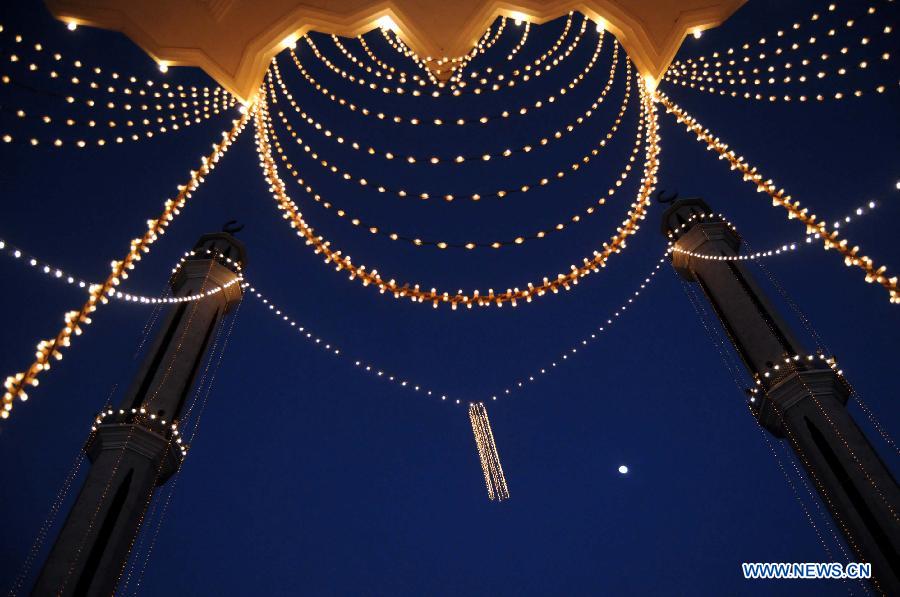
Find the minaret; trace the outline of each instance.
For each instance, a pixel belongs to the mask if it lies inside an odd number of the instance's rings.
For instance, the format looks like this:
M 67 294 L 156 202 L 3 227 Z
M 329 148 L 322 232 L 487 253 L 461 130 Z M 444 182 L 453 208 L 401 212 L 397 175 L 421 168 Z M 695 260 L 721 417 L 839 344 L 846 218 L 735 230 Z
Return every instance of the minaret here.
M 185 410 L 199 370 L 225 314 L 241 300 L 240 266 L 245 260 L 245 247 L 227 232 L 203 235 L 170 281 L 174 301 L 154 342 L 121 405 L 98 415 L 84 449 L 92 464 L 87 478 L 44 565 L 33 591 L 34 595 L 87 595 L 108 596 L 113 594 L 154 491 L 179 469 L 187 449 L 178 431 L 178 420 L 186 416 Z M 211 293 L 203 299 L 178 302 L 176 298 Z
M 673 244 L 672 264 L 682 277 L 699 285 L 756 385 L 749 391 L 752 411 L 766 430 L 788 441 L 860 562 L 871 563 L 875 587 L 882 592 L 900 596 L 900 491 L 894 478 L 846 409 L 850 388 L 831 358 L 806 352 L 789 327 L 757 285 L 741 260 L 731 259 L 740 254 L 741 237 L 700 198 L 676 201 L 664 214 L 662 231 Z M 722 260 L 705 259 L 696 255 L 722 255 Z

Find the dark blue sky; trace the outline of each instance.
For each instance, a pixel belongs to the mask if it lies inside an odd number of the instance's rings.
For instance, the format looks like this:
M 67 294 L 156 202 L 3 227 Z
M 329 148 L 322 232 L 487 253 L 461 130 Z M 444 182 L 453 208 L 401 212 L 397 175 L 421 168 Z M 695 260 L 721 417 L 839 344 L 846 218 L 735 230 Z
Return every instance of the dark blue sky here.
M 350 360 L 331 357 L 290 332 L 250 297 L 242 306 L 196 440 L 180 475 L 140 587 L 144 594 L 592 595 L 602 593 L 845 594 L 839 582 L 749 582 L 741 577 L 742 561 L 827 561 L 826 554 L 678 281 L 668 266 L 611 330 L 546 380 L 487 406 L 512 498 L 501 504 L 488 502 L 466 411 L 353 371 L 352 359 L 362 358 L 465 401 L 483 399 L 544 365 L 605 321 L 651 269 L 664 250 L 656 204 L 626 250 L 572 291 L 512 308 L 454 311 L 394 301 L 323 266 L 281 220 L 259 172 L 251 130 L 247 130 L 126 284 L 137 293 L 158 294 L 175 260 L 202 234 L 238 218 L 249 253 L 248 279 L 296 319 L 343 348 Z M 848 45 L 847 65 L 867 57 L 875 67 L 847 75 L 846 89 L 885 83 L 888 93 L 837 102 L 773 104 L 706 96 L 663 83 L 661 88 L 816 213 L 831 220 L 874 198 L 880 209 L 847 229 L 849 237 L 896 274 L 900 144 L 895 37 L 879 33 L 885 24 L 896 25 L 896 9 L 878 1 L 876 16 L 862 16 L 867 3 L 850 3 L 830 18 L 839 34 L 816 45 L 816 54 Z M 75 151 L 0 144 L 0 237 L 86 278 L 98 281 L 197 163 L 230 116 L 172 134 L 114 148 Z M 1 428 L 0 579 L 14 579 L 98 411 L 114 385 L 126 386 L 135 364 L 131 359 L 150 310 L 116 302 L 96 313 L 95 322 Z M 327 174 L 286 143 L 288 153 L 319 193 L 363 218 L 414 236 L 488 240 L 555 224 L 606 190 L 633 144 L 634 103 L 610 147 L 579 174 L 525 196 L 475 203 L 418 202 L 367 192 Z M 507 288 L 563 270 L 605 242 L 635 195 L 637 173 L 594 217 L 553 238 L 499 251 L 447 252 L 403 245 L 361 232 L 315 204 L 285 175 L 288 188 L 311 224 L 358 260 L 401 279 L 444 288 Z M 808 247 L 766 264 L 836 353 L 848 377 L 883 425 L 895 432 L 900 409 L 895 375 L 900 308 L 832 253 Z M 611 50 L 609 39 L 597 66 L 579 89 L 539 114 L 479 129 L 417 129 L 374 122 L 340 109 L 306 86 L 287 57 L 279 60 L 288 85 L 300 101 L 337 132 L 418 154 L 495 151 L 543 136 L 581 113 L 605 82 Z M 663 113 L 660 187 L 702 197 L 729 216 L 756 250 L 803 238 L 801 230 Z M 358 174 L 418 188 L 459 193 L 515 184 L 570 162 L 606 132 L 624 90 L 619 80 L 598 115 L 565 142 L 529 157 L 462 167 L 390 166 L 310 135 L 322 153 Z M 86 63 L 156 79 L 163 77 L 144 54 L 119 34 L 81 28 L 70 33 L 36 1 L 0 7 L 2 70 L 45 90 L 66 88 L 8 66 L 13 31 Z M 36 340 L 56 334 L 64 312 L 82 304 L 82 294 L 4 258 L 0 266 L 0 365 L 4 376 L 27 366 Z M 367 104 L 400 113 L 487 114 L 545 95 L 584 66 L 596 37 L 592 31 L 573 56 L 544 79 L 501 93 L 460 100 L 364 95 Z M 752 0 L 722 27 L 686 41 L 678 57 L 704 55 L 785 29 L 807 18 L 825 3 Z M 0 88 L 2 130 L 18 127 L 9 107 L 66 114 L 63 102 L 8 86 Z M 299 53 L 318 78 L 346 96 L 365 94 L 323 68 L 301 43 Z M 540 54 L 561 31 L 563 19 L 532 30 L 522 58 Z M 855 404 L 856 419 L 895 472 L 900 462 Z M 498 45 L 478 61 L 479 68 L 503 56 L 520 39 L 511 24 Z M 174 67 L 164 78 L 187 84 L 213 84 L 203 73 Z M 828 541 L 832 537 L 802 485 L 797 486 Z M 371 46 L 396 64 L 394 52 L 374 34 Z M 349 67 L 329 41 L 319 43 L 334 62 Z M 807 86 L 833 92 L 837 76 Z M 793 471 L 788 452 L 772 440 L 784 466 Z M 853 14 L 857 24 L 849 31 L 840 24 Z

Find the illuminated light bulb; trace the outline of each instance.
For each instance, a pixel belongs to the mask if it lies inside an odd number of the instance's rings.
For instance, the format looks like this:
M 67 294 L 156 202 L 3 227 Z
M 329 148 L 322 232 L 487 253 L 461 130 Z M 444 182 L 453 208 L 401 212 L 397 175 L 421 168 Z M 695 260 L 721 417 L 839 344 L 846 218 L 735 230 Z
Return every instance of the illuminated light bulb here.
M 696 39 L 700 39 L 702 35 L 702 31 L 698 29 L 697 29 L 692 32 L 692 36 Z
M 66 26 L 69 31 L 75 31 L 77 28 L 77 23 L 73 21 L 69 21 Z
M 164 62 L 160 62 L 158 66 L 159 71 L 163 73 L 167 73 L 169 68 L 167 64 Z

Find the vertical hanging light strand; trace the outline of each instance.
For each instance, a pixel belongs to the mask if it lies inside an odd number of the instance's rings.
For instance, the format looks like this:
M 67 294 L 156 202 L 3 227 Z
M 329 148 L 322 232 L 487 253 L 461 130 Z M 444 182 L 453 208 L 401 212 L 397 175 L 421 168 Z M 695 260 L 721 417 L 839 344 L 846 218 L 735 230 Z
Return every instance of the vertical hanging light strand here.
M 475 438 L 476 445 L 482 467 L 489 499 L 493 500 L 502 501 L 510 497 L 509 492 L 496 447 L 486 409 L 483 403 L 469 403 L 469 416 Z

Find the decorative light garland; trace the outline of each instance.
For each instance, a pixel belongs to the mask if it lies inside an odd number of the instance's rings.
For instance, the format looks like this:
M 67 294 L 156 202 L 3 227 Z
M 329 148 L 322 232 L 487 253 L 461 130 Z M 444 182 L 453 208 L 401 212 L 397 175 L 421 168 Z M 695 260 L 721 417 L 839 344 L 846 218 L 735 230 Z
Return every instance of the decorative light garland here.
M 368 230 L 371 234 L 384 236 L 393 241 L 402 241 L 417 246 L 432 246 L 439 249 L 460 248 L 471 250 L 478 248 L 498 249 L 504 247 L 523 245 L 526 241 L 546 238 L 549 234 L 565 230 L 568 224 L 561 222 L 549 229 L 527 234 L 520 234 L 509 240 L 484 242 L 473 241 L 453 242 L 423 239 L 419 237 L 412 237 L 385 230 L 377 226 L 363 223 L 360 219 L 353 217 L 345 210 L 338 207 L 318 194 L 306 180 L 300 177 L 299 173 L 288 159 L 275 131 L 273 122 L 269 118 L 267 125 L 276 152 L 298 185 L 315 201 L 326 209 L 333 209 L 339 217 L 347 219 L 356 227 Z M 639 120 L 632 150 L 623 168 L 605 194 L 591 204 L 581 212 L 574 214 L 568 218 L 569 225 L 581 222 L 584 218 L 597 212 L 597 207 L 605 205 L 628 178 L 642 145 L 644 122 Z M 279 113 L 284 121 L 283 113 Z
M 411 79 L 415 81 L 421 80 L 421 77 L 415 73 L 410 75 L 401 70 L 399 70 L 380 59 L 369 46 L 365 39 L 365 35 L 358 35 L 357 39 L 366 54 L 372 62 L 382 69 L 389 73 L 398 75 L 403 80 Z M 430 82 L 436 85 L 439 83 L 432 73 L 428 72 L 426 74 Z M 384 29 L 381 29 L 383 34 Z
M 101 305 L 108 301 L 107 296 L 115 292 L 115 288 L 141 258 L 141 253 L 148 252 L 150 247 L 165 230 L 201 183 L 244 128 L 249 119 L 251 111 L 245 110 L 241 118 L 235 122 L 231 130 L 222 134 L 222 140 L 214 145 L 211 153 L 201 159 L 200 169 L 191 172 L 188 183 L 179 187 L 179 191 L 175 198 L 166 201 L 160 217 L 147 221 L 147 230 L 142 237 L 132 240 L 129 249 L 123 260 L 111 262 L 111 273 L 102 284 L 89 287 L 89 299 L 79 310 L 67 312 L 64 316 L 65 325 L 55 338 L 38 342 L 35 361 L 24 371 L 8 377 L 4 382 L 3 408 L 0 412 L 0 417 L 8 419 L 15 398 L 25 401 L 28 397 L 25 388 L 38 385 L 39 374 L 50 368 L 51 359 L 62 359 L 62 349 L 70 345 L 72 334 L 81 335 L 82 326 L 91 323 L 90 315 Z
M 367 360 L 355 360 L 348 356 L 335 345 L 324 340 L 308 328 L 298 323 L 294 319 L 287 315 L 252 285 L 248 285 L 244 287 L 254 297 L 260 301 L 275 317 L 290 327 L 315 346 L 334 356 L 338 356 L 351 361 L 358 370 L 366 373 L 370 373 L 377 379 L 389 382 L 418 394 L 430 397 L 439 397 L 441 401 L 445 402 L 449 401 L 457 405 L 462 404 L 460 399 L 449 399 L 448 395 L 429 389 L 424 386 L 410 381 L 407 377 L 391 373 Z
M 338 36 L 332 34 L 331 37 L 333 43 L 344 56 L 344 57 L 358 68 L 379 78 L 383 78 L 390 81 L 394 80 L 393 70 L 384 72 L 376 67 L 374 69 L 352 53 L 340 40 Z M 417 75 L 413 75 L 412 80 L 420 86 L 425 86 L 429 84 L 422 78 Z M 408 81 L 406 74 L 401 71 L 397 79 L 399 83 L 406 84 Z M 362 41 L 362 35 L 358 38 Z
M 478 193 L 472 193 L 463 197 L 473 201 L 479 201 L 486 198 L 503 198 L 514 193 L 525 193 L 534 188 L 546 186 L 552 181 L 562 179 L 569 173 L 578 172 L 582 166 L 587 164 L 604 149 L 617 131 L 627 106 L 630 92 L 631 76 L 626 76 L 626 94 L 620 109 L 607 133 L 587 152 L 553 174 L 537 178 L 525 184 Z M 284 116 L 284 112 L 279 112 L 280 118 L 298 146 L 302 147 L 305 153 L 319 166 L 326 171 L 339 176 L 345 181 L 358 183 L 361 187 L 371 187 L 381 193 L 393 194 L 400 198 L 415 197 L 424 200 L 438 197 L 450 202 L 461 195 L 447 194 L 439 195 L 422 191 L 408 191 L 401 188 L 395 189 L 378 182 L 374 182 L 364 177 L 360 177 L 341 169 L 332 162 L 321 158 L 318 152 L 300 137 Z M 441 163 L 437 156 L 428 158 L 427 162 L 434 165 Z M 410 156 L 405 159 L 409 163 L 416 163 L 416 158 Z M 490 154 L 484 154 L 481 158 L 485 161 L 490 160 Z M 512 150 L 508 149 L 502 152 L 512 154 Z
M 92 422 L 90 442 L 100 425 L 112 423 L 130 424 L 137 422 L 143 427 L 156 431 L 175 443 L 177 447 L 182 460 L 186 457 L 189 446 L 182 441 L 177 421 L 166 422 L 166 419 L 160 418 L 155 414 L 148 414 L 146 408 L 142 406 L 138 408 L 131 408 L 129 412 L 124 409 L 115 410 L 110 408 L 99 413 Z
M 605 85 L 598 96 L 586 110 L 572 122 L 556 130 L 552 135 L 548 135 L 517 148 L 507 148 L 501 151 L 482 152 L 476 155 L 434 156 L 425 157 L 409 155 L 404 156 L 399 152 L 372 147 L 353 139 L 347 139 L 343 136 L 337 135 L 326 125 L 307 112 L 300 106 L 283 81 L 277 60 L 273 59 L 271 70 L 282 94 L 294 110 L 309 127 L 342 145 L 348 146 L 355 150 L 382 157 L 387 160 L 398 160 L 413 164 L 437 165 L 442 164 L 460 164 L 468 162 L 484 161 L 509 158 L 515 155 L 526 153 L 548 146 L 552 141 L 561 139 L 569 133 L 573 132 L 576 127 L 583 124 L 598 112 L 599 107 L 604 101 L 614 81 L 619 55 L 619 45 L 614 40 L 614 47 L 609 74 Z M 623 106 L 628 102 L 630 90 L 631 61 L 626 59 L 626 95 L 623 99 Z M 277 95 L 270 79 L 268 81 L 273 102 L 277 104 Z
M 363 265 L 357 266 L 341 251 L 332 250 L 330 242 L 316 235 L 306 223 L 296 205 L 287 194 L 273 158 L 267 130 L 268 109 L 264 96 L 254 113 L 257 147 L 265 180 L 284 217 L 312 249 L 315 254 L 324 254 L 326 263 L 333 263 L 337 271 L 347 270 L 351 280 L 357 280 L 365 286 L 372 284 L 382 293 L 388 292 L 396 298 L 408 298 L 414 302 L 431 302 L 434 308 L 443 302 L 455 309 L 460 303 L 468 308 L 474 306 L 500 306 L 508 302 L 515 306 L 520 299 L 530 303 L 534 296 L 542 297 L 549 291 L 557 294 L 560 289 L 568 290 L 584 276 L 600 271 L 611 255 L 623 250 L 627 237 L 636 232 L 649 204 L 649 197 L 655 186 L 658 166 L 659 140 L 654 98 L 646 89 L 643 82 L 639 80 L 648 138 L 644 174 L 636 200 L 631 206 L 626 217 L 608 243 L 604 243 L 602 251 L 595 251 L 592 258 L 584 258 L 581 266 L 571 265 L 568 274 L 558 274 L 554 280 L 546 277 L 536 285 L 530 282 L 525 290 L 509 289 L 505 292 L 496 294 L 490 289 L 485 296 L 476 290 L 473 294 L 441 292 L 433 288 L 429 291 L 422 290 L 419 285 L 401 284 L 392 279 L 386 280 L 375 270 L 369 270 Z
M 392 38 L 388 33 L 388 28 L 383 26 L 379 28 L 379 30 L 386 42 L 399 54 L 409 59 L 428 76 L 432 83 L 440 87 L 446 86 L 444 82 L 437 79 L 434 72 L 419 58 L 417 54 L 407 47 L 403 41 L 398 37 Z
M 518 390 L 524 389 L 528 384 L 534 383 L 546 376 L 579 353 L 579 349 L 583 350 L 587 346 L 592 343 L 615 323 L 634 302 L 650 284 L 666 261 L 667 252 L 655 265 L 643 279 L 638 288 L 600 325 L 591 333 L 560 354 L 557 358 L 548 365 L 540 368 L 528 375 L 519 379 L 508 385 L 500 392 L 491 395 L 490 399 L 495 402 L 499 396 L 509 396 Z
M 468 124 L 486 124 L 496 118 L 507 118 L 518 115 L 523 116 L 557 101 L 557 96 L 552 94 L 543 99 L 536 100 L 531 106 L 521 106 L 514 111 L 506 110 L 495 116 L 482 116 L 474 120 L 467 120 L 463 118 L 441 117 L 406 117 L 399 115 L 388 115 L 382 112 L 373 111 L 367 107 L 359 106 L 352 102 L 335 94 L 327 87 L 318 82 L 306 69 L 294 51 L 288 47 L 289 52 L 302 77 L 317 91 L 332 101 L 354 112 L 358 112 L 366 116 L 374 116 L 380 120 L 396 123 L 408 123 L 412 125 L 427 124 L 438 126 L 449 124 L 463 125 Z M 586 77 L 592 69 L 600 53 L 604 36 L 600 35 L 597 47 L 587 64 L 573 79 L 558 91 L 558 95 L 565 95 L 579 85 Z
M 529 35 L 531 22 L 526 21 L 522 36 L 520 40 L 508 54 L 507 53 L 506 60 L 511 62 L 515 56 L 525 47 Z
M 549 64 L 530 75 L 531 65 L 526 66 L 525 69 L 517 69 L 508 77 L 500 74 L 496 82 L 489 86 L 468 89 L 465 81 L 460 80 L 458 84 L 453 86 L 450 97 L 459 97 L 466 94 L 478 95 L 486 91 L 499 91 L 506 88 L 513 87 L 517 84 L 517 78 L 527 81 L 534 77 L 538 77 L 560 64 L 574 51 L 586 27 L 587 20 L 585 20 L 577 36 L 561 57 L 554 60 Z M 401 86 L 391 87 L 386 85 L 373 82 L 362 77 L 356 76 L 333 63 L 317 46 L 311 36 L 307 34 L 304 39 L 316 58 L 327 68 L 340 77 L 369 90 L 381 92 L 385 94 L 409 94 L 415 97 L 429 96 L 433 98 L 442 97 L 442 92 L 437 89 L 424 93 L 418 89 L 408 89 Z M 357 60 L 340 44 L 339 46 L 351 60 Z M 482 78 L 481 83 L 486 85 L 488 81 Z M 418 84 L 425 85 L 424 81 L 420 79 Z M 381 77 L 380 72 L 376 71 L 375 75 Z M 401 79 L 400 83 L 406 82 Z
M 876 282 L 885 288 L 889 293 L 891 303 L 900 304 L 900 291 L 897 277 L 885 277 L 887 267 L 883 266 L 877 267 L 869 256 L 859 256 L 860 246 L 848 247 L 848 239 L 838 240 L 839 232 L 835 230 L 830 230 L 824 221 L 817 221 L 817 216 L 809 213 L 809 208 L 801 208 L 799 200 L 793 202 L 783 189 L 778 189 L 771 180 L 764 180 L 755 167 L 750 167 L 746 161 L 699 124 L 696 120 L 668 98 L 664 93 L 658 92 L 655 97 L 665 107 L 667 112 L 674 114 L 678 122 L 683 123 L 689 132 L 696 133 L 698 141 L 704 142 L 707 147 L 729 162 L 732 170 L 737 170 L 742 173 L 744 180 L 755 185 L 758 192 L 765 192 L 772 200 L 774 206 L 779 206 L 787 210 L 789 219 L 797 219 L 805 225 L 809 233 L 819 233 L 825 249 L 836 249 L 844 258 L 846 265 L 863 269 L 866 282 Z
M 568 36 L 573 20 L 574 13 L 570 11 L 568 14 L 561 33 L 551 45 L 548 49 L 543 52 L 539 57 L 535 59 L 528 65 L 533 67 L 538 66 L 556 52 Z M 470 78 L 477 78 L 482 74 L 477 71 L 470 74 Z M 493 67 L 489 66 L 483 71 L 488 74 L 493 73 Z M 531 23 L 526 22 L 526 30 Z M 513 59 L 508 55 L 507 60 Z M 512 57 L 515 54 L 511 53 Z
M 476 446 L 483 472 L 489 499 L 500 501 L 509 499 L 510 495 L 499 457 L 486 408 L 483 403 L 470 403 L 468 412 L 475 439 Z
M 553 47 L 538 58 L 521 68 L 517 68 L 509 73 L 501 73 L 495 76 L 493 82 L 476 72 L 471 72 L 469 79 L 476 79 L 480 87 L 476 87 L 470 90 L 466 88 L 470 84 L 460 78 L 453 95 L 459 95 L 461 89 L 468 93 L 480 94 L 485 91 L 500 91 L 517 85 L 517 79 L 526 82 L 540 77 L 564 62 L 567 58 L 575 52 L 587 28 L 588 20 L 585 18 L 573 39 L 558 57 L 554 56 L 558 46 Z M 489 74 L 493 72 L 493 67 L 488 67 L 484 72 Z M 549 60 L 543 67 L 539 65 Z M 601 37 L 605 32 L 600 32 Z

